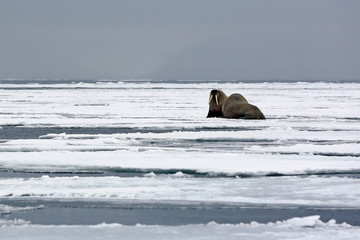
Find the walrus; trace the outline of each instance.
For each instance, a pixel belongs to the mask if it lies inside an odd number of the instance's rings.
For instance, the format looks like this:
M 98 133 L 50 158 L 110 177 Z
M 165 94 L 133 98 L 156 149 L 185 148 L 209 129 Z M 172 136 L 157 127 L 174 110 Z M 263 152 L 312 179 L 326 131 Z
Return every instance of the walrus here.
M 208 118 L 213 117 L 235 118 L 246 119 L 265 119 L 265 117 L 258 107 L 254 105 L 248 103 L 245 97 L 237 93 L 233 94 L 228 97 L 224 92 L 218 89 L 215 89 L 210 92 L 209 105 L 209 111 L 207 116 Z
M 210 92 L 209 105 L 209 111 L 207 116 L 208 118 L 213 117 L 223 117 L 223 115 L 222 108 L 223 104 L 228 97 L 223 91 L 218 89 L 215 89 Z M 245 98 L 244 98 L 246 102 L 247 102 Z

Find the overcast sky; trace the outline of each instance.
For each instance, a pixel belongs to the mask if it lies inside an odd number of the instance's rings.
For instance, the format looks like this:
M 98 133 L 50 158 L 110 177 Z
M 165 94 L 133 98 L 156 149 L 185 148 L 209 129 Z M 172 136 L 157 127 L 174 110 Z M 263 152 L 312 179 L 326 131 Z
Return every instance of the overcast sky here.
M 0 5 L 0 79 L 120 79 L 135 78 L 158 79 L 228 79 L 251 80 L 360 80 L 360 0 L 354 0 L 216 0 L 30 0 L 1 0 Z

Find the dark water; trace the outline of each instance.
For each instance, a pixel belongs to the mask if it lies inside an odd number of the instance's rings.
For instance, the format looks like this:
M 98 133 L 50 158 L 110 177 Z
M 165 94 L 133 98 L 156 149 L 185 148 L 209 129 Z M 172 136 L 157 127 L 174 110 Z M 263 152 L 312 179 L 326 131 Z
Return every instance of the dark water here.
M 42 204 L 44 207 L 39 209 L 2 215 L 0 217 L 8 220 L 19 219 L 23 219 L 29 221 L 34 224 L 52 225 L 81 225 L 105 223 L 118 223 L 126 225 L 144 224 L 149 225 L 173 225 L 196 224 L 205 224 L 212 221 L 222 224 L 228 224 L 249 223 L 253 221 L 264 223 L 280 221 L 286 220 L 295 217 L 303 217 L 315 215 L 320 215 L 323 223 L 335 218 L 337 223 L 341 223 L 345 222 L 354 226 L 360 226 L 360 210 L 342 209 L 327 209 L 304 207 L 286 207 L 248 206 L 226 206 L 218 204 L 188 204 L 184 205 L 180 204 L 153 203 L 149 204 L 139 203 L 114 204 L 90 202 L 56 202 L 58 201 L 47 202 L 37 201 L 33 202 L 19 201 L 17 205 L 29 206 L 30 205 L 38 206 Z
M 55 126 L 49 127 L 27 127 L 19 125 L 18 126 L 14 125 L 3 125 L 0 134 L 0 139 L 6 140 L 9 139 L 35 139 L 41 136 L 45 136 L 42 138 L 46 138 L 45 134 L 59 134 L 63 133 L 70 134 L 106 134 L 129 133 L 134 133 L 138 132 L 142 133 L 157 132 L 159 133 L 164 132 L 170 132 L 174 130 L 170 129 L 155 129 L 123 127 L 59 127 Z
M 24 170 L 2 169 L 0 167 L 0 178 L 39 178 L 45 175 L 49 175 L 51 177 L 69 177 L 73 176 L 88 177 L 105 177 L 109 176 L 128 177 L 142 177 L 146 174 L 152 172 L 158 176 L 165 175 L 173 175 L 179 172 L 195 178 L 249 178 L 293 176 L 304 177 L 316 176 L 329 177 L 347 177 L 359 179 L 360 177 L 360 172 L 356 171 L 336 172 L 315 172 L 300 174 L 287 174 L 271 173 L 263 175 L 240 174 L 232 175 L 217 173 L 198 172 L 194 170 L 182 169 L 170 169 L 166 170 L 162 169 L 144 169 L 122 168 L 92 169 L 94 170 L 85 169 L 67 170 L 51 170 L 53 171 L 45 170 Z

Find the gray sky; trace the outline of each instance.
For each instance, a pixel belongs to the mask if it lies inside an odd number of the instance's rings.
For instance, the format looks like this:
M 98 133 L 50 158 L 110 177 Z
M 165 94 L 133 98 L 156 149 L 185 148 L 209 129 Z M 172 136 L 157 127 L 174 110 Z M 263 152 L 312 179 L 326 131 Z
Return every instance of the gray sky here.
M 216 0 L 60 0 L 1 0 L 0 5 L 0 79 L 115 79 L 138 78 L 167 79 L 220 79 L 259 80 L 360 80 L 360 0 L 354 0 Z

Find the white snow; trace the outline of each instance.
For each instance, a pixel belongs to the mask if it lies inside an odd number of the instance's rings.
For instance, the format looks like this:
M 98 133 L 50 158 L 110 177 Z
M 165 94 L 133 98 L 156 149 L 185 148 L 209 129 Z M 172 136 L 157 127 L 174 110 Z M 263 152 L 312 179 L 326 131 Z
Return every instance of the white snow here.
M 310 217 L 288 219 L 288 220 L 263 224 L 255 222 L 248 224 L 241 223 L 237 224 L 219 224 L 212 222 L 205 224 L 174 226 L 140 225 L 128 226 L 117 224 L 81 225 L 75 225 L 71 226 L 63 225 L 35 225 L 22 220 L 10 221 L 0 221 L 1 238 L 5 240 L 9 239 L 13 240 L 28 239 L 127 239 L 252 239 L 276 240 L 281 239 L 317 239 L 322 240 L 337 239 L 346 239 L 350 240 L 357 239 L 360 234 L 360 228 L 349 225 L 345 223 L 337 223 L 333 220 L 326 222 L 321 221 L 319 216 L 308 216 Z
M 116 177 L 50 177 L 46 175 L 40 178 L 18 178 L 0 179 L 0 198 L 15 199 L 65 200 L 90 201 L 102 201 L 121 202 L 125 200 L 131 200 L 143 202 L 180 202 L 185 203 L 197 202 L 231 204 L 253 204 L 287 206 L 310 206 L 360 209 L 360 179 L 333 177 L 329 178 L 317 177 L 267 177 L 243 179 L 239 178 L 194 178 L 186 177 L 181 173 L 170 175 L 157 175 L 150 173 L 147 178 L 141 177 L 130 177 L 126 178 Z
M 3 152 L 0 162 L 3 168 L 22 170 L 29 170 L 56 171 L 74 169 L 96 170 L 119 169 L 134 169 L 153 170 L 160 169 L 167 170 L 178 169 L 179 171 L 186 170 L 191 170 L 201 173 L 210 173 L 232 175 L 248 174 L 253 175 L 264 175 L 273 173 L 288 174 L 320 173 L 327 172 L 359 172 L 360 166 L 360 162 L 358 157 L 333 157 L 310 155 L 291 155 L 263 154 L 196 152 L 151 150 L 145 151 L 137 148 L 130 150 L 87 152 L 71 152 L 67 151 L 47 152 L 42 151 L 38 152 Z
M 0 204 L 0 215 L 9 214 L 15 212 L 23 211 L 27 211 L 39 209 L 44 208 L 44 205 L 34 206 L 36 207 L 32 206 L 18 207 L 6 205 L 4 204 Z M 1 222 L 1 218 L 0 220 Z
M 235 92 L 240 92 L 252 103 L 258 106 L 268 118 L 286 118 L 281 124 L 293 122 L 297 124 L 299 120 L 307 125 L 314 123 L 318 126 L 332 126 L 342 120 L 336 119 L 347 117 L 351 118 L 359 117 L 358 106 L 358 96 L 359 84 L 353 83 L 232 83 L 225 84 L 215 83 L 192 84 L 135 83 L 121 83 L 113 85 L 93 84 L 85 84 L 88 88 L 77 89 L 75 84 L 53 85 L 30 84 L 9 86 L 7 83 L 0 86 L 6 88 L 13 87 L 14 90 L 0 90 L 1 114 L 0 125 L 11 124 L 75 126 L 157 126 L 161 127 L 178 126 L 196 127 L 198 125 L 223 125 L 230 126 L 239 125 L 238 121 L 209 120 L 204 118 L 207 114 L 207 101 L 210 90 L 214 88 L 221 88 L 228 94 Z M 247 123 L 243 121 L 240 125 L 267 125 L 277 121 L 255 122 Z M 359 121 L 352 121 L 355 128 L 359 129 Z M 17 90 L 23 87 L 28 88 L 27 90 Z M 52 88 L 60 88 L 53 91 Z

